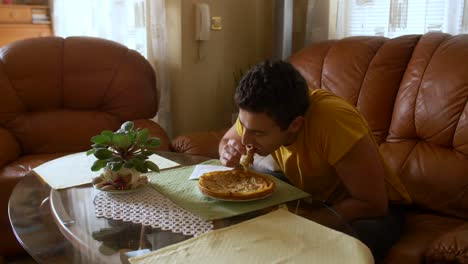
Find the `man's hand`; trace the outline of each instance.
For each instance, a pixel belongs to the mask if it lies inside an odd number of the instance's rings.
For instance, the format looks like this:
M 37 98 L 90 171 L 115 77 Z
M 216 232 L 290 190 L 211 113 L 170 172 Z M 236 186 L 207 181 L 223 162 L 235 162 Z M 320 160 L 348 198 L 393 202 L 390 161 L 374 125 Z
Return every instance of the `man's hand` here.
M 233 139 L 229 139 L 224 145 L 221 150 L 220 156 L 220 160 L 223 165 L 230 167 L 234 167 L 239 165 L 240 159 L 242 155 L 246 153 L 246 149 L 239 140 Z
M 246 153 L 246 149 L 241 142 L 241 138 L 238 134 L 234 124 L 226 133 L 221 141 L 219 145 L 219 154 L 221 163 L 226 166 L 230 167 L 234 167 L 239 165 L 240 159 L 242 155 Z

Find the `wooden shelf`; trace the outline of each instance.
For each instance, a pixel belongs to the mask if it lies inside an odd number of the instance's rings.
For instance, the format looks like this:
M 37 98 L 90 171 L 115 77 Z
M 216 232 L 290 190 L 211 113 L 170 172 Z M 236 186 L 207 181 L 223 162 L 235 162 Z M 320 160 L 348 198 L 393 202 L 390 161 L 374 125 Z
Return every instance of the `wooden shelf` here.
M 0 47 L 15 41 L 23 39 L 38 37 L 52 36 L 53 32 L 52 25 L 42 21 L 40 22 L 33 22 L 33 10 L 44 9 L 45 14 L 50 18 L 49 9 L 47 5 L 26 5 L 4 4 L 0 4 Z

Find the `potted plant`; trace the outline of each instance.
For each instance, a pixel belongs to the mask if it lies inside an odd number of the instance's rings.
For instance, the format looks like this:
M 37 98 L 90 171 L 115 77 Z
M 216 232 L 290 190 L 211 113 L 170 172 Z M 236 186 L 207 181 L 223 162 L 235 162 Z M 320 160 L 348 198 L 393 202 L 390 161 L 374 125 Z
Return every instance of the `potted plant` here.
M 93 179 L 93 183 L 98 189 L 107 190 L 125 190 L 134 189 L 148 183 L 148 178 L 139 174 L 151 171 L 159 172 L 159 167 L 147 158 L 154 153 L 161 143 L 159 138 L 149 137 L 148 129 L 135 129 L 133 122 L 127 121 L 115 132 L 108 130 L 103 131 L 98 135 L 92 137 L 91 140 L 94 143 L 89 151 L 87 151 L 87 155 L 93 154 L 97 159 L 91 167 L 91 171 L 98 171 L 104 168 L 104 172 L 99 176 Z

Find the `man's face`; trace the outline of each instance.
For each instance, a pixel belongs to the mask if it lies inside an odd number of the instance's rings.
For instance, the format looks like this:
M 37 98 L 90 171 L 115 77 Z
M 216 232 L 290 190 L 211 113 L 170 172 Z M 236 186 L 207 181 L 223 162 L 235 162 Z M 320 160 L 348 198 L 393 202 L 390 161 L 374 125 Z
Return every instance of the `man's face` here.
M 242 143 L 245 145 L 252 145 L 255 149 L 255 153 L 265 156 L 273 152 L 282 145 L 291 144 L 292 133 L 290 129 L 282 130 L 280 128 L 273 119 L 264 113 L 258 113 L 250 112 L 240 109 L 239 115 L 239 119 L 243 127 Z

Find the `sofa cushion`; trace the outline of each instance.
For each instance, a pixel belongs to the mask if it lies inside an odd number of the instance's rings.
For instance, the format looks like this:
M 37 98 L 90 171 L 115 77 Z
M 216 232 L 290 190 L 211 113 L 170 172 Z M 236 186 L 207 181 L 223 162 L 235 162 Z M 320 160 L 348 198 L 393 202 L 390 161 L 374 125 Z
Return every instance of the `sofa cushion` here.
M 426 263 L 468 263 L 468 222 L 444 234 L 438 238 L 431 244 L 427 250 L 426 255 Z
M 1 127 L 0 128 L 0 149 L 2 150 L 0 153 L 0 167 L 2 167 L 7 164 L 15 160 L 20 154 L 20 150 L 21 152 L 20 146 L 16 139 L 11 133 L 11 132 Z
M 392 143 L 385 143 L 380 146 L 380 150 L 386 159 L 387 163 L 397 172 L 410 194 L 415 205 L 458 217 L 468 217 L 468 192 L 465 190 L 468 183 L 467 171 L 468 161 L 451 149 L 428 143 L 424 141 L 414 140 L 407 140 L 407 141 Z
M 395 102 L 393 115 L 388 136 L 384 148 L 384 155 L 387 160 L 397 172 L 410 193 L 416 205 L 443 213 L 461 217 L 468 218 L 468 179 L 467 175 L 468 167 L 468 110 L 467 106 L 468 90 L 466 75 L 468 51 L 468 35 L 462 35 L 452 36 L 440 33 L 423 35 L 414 51 L 400 86 Z
M 216 159 L 220 158 L 219 157 L 218 147 L 220 141 L 228 129 L 220 129 L 222 130 L 211 131 L 207 133 L 203 132 L 194 132 L 187 135 L 179 136 L 172 141 L 172 147 L 174 151 L 191 155 L 199 155 Z
M 336 41 L 329 41 L 303 49 L 292 56 L 289 60 L 305 78 L 310 88 L 315 89 L 319 88 L 331 91 L 338 95 L 357 107 L 366 119 L 378 143 L 384 142 L 388 134 L 394 103 L 400 83 L 415 46 L 417 45 L 420 35 L 410 35 L 398 38 L 390 39 L 379 37 L 352 37 Z
M 116 117 L 104 112 L 90 111 L 77 111 L 61 109 L 56 110 L 33 112 L 27 112 L 19 114 L 13 121 L 4 124 L 4 127 L 14 134 L 20 145 L 23 154 L 39 154 L 63 152 L 76 152 L 88 150 L 91 144 L 90 138 L 95 135 L 106 129 L 115 130 L 119 128 L 122 123 Z
M 417 264 L 424 263 L 424 256 L 426 250 L 432 242 L 442 234 L 464 223 L 464 220 L 450 217 L 436 215 L 430 212 L 423 212 L 413 211 L 406 214 L 405 219 L 405 231 L 396 245 L 391 248 L 385 260 L 385 263 L 394 263 Z

